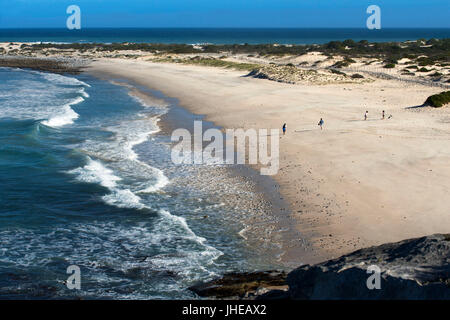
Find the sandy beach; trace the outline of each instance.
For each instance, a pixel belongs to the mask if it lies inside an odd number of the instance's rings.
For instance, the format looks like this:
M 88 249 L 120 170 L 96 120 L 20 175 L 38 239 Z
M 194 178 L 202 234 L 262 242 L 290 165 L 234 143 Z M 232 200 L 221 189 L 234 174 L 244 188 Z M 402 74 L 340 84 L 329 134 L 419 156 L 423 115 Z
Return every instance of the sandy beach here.
M 448 232 L 450 218 L 448 214 L 450 181 L 450 128 L 450 113 L 449 109 L 413 108 L 422 104 L 429 95 L 442 91 L 438 88 L 392 80 L 377 80 L 367 83 L 316 85 L 286 84 L 273 81 L 244 77 L 245 72 L 199 66 L 181 65 L 121 59 L 98 59 L 90 65 L 89 72 L 115 79 L 125 78 L 178 99 L 181 106 L 196 114 L 204 114 L 208 120 L 224 128 L 281 128 L 282 123 L 287 122 L 287 134 L 280 139 L 280 170 L 274 177 L 279 184 L 281 197 L 291 205 L 285 218 L 312 246 L 306 260 L 298 256 L 299 239 L 290 239 L 285 244 L 286 252 L 283 259 L 293 264 L 297 262 L 312 263 L 335 257 L 363 247 L 435 233 Z M 324 130 L 320 130 L 317 123 L 320 118 L 325 120 Z M 386 119 L 381 119 L 381 111 L 386 110 Z M 369 118 L 364 122 L 364 113 L 367 109 Z

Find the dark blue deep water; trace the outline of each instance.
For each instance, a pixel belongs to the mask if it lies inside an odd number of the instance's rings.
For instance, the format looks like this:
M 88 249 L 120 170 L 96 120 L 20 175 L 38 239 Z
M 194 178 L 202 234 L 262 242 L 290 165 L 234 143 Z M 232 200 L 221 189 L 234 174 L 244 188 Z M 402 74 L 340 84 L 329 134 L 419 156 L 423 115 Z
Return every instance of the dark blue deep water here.
M 196 298 L 185 288 L 200 280 L 205 280 L 231 270 L 252 270 L 272 267 L 271 263 L 266 263 L 248 247 L 237 233 L 244 227 L 231 217 L 237 209 L 224 205 L 221 200 L 224 194 L 214 194 L 214 188 L 204 188 L 201 179 L 210 184 L 221 177 L 206 176 L 192 169 L 181 170 L 171 166 L 167 135 L 158 132 L 157 120 L 170 106 L 152 106 L 132 95 L 127 87 L 117 85 L 85 75 L 75 77 L 17 69 L 0 68 L 0 298 L 63 298 L 67 297 L 137 299 L 169 299 Z M 70 291 L 63 282 L 68 278 L 67 267 L 71 265 L 80 266 L 82 276 L 81 290 Z M 236 191 L 230 187 L 230 194 Z
M 367 40 L 374 42 L 399 41 L 436 38 L 450 38 L 450 29 L 413 29 L 415 28 L 369 30 L 364 28 L 332 28 L 289 29 L 277 28 L 267 29 L 257 28 L 253 29 L 248 28 L 147 28 L 93 29 L 70 30 L 66 29 L 0 29 L 0 42 L 91 42 L 104 43 L 127 42 L 176 43 L 185 43 L 189 44 L 202 43 L 227 44 L 241 44 L 245 43 L 254 44 L 265 43 L 302 44 L 325 43 L 330 41 L 352 39 L 356 41 Z

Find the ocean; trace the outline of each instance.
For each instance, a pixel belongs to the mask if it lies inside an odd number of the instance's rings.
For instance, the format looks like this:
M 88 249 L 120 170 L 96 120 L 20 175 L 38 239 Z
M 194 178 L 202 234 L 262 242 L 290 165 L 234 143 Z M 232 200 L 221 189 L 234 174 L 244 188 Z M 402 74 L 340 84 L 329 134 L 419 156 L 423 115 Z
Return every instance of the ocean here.
M 351 39 L 356 41 L 365 40 L 372 42 L 403 41 L 420 39 L 441 38 L 450 38 L 450 29 L 432 29 L 399 28 L 397 29 L 383 28 L 379 30 L 369 30 L 365 28 L 327 28 L 293 29 L 273 28 L 269 29 L 259 28 L 138 28 L 124 28 L 120 29 L 110 28 L 88 28 L 79 30 L 57 29 L 37 29 L 0 29 L 0 42 L 32 42 L 85 43 L 89 42 L 100 43 L 140 42 L 163 43 L 183 43 L 192 44 L 201 43 L 224 44 L 242 44 L 246 43 L 253 44 L 270 43 L 293 44 L 319 44 L 331 41 Z
M 261 212 L 261 207 L 254 209 L 248 201 L 260 203 L 259 194 L 224 166 L 174 166 L 170 160 L 170 136 L 159 127 L 160 119 L 177 108 L 176 101 L 160 96 L 165 104 L 147 103 L 132 92 L 133 84 L 101 80 L 85 74 L 75 76 L 0 67 L 0 299 L 52 299 L 56 298 L 117 299 L 180 299 L 197 298 L 187 288 L 201 280 L 211 279 L 229 271 L 248 271 L 277 268 L 276 256 L 270 253 L 272 241 L 255 246 L 242 232 L 251 228 L 244 219 Z M 81 290 L 70 290 L 66 287 L 67 267 L 77 265 L 81 272 Z

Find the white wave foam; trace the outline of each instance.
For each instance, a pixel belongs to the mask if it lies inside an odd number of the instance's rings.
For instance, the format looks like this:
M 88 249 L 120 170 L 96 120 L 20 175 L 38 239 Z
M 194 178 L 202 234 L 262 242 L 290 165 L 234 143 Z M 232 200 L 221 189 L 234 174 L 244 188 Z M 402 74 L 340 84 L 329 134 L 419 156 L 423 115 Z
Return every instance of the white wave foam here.
M 24 270 L 32 265 L 34 269 L 48 270 L 59 266 L 48 264 L 55 260 L 55 254 L 61 257 L 68 257 L 66 262 L 75 261 L 77 264 L 87 266 L 85 277 L 90 281 L 97 284 L 87 291 L 80 291 L 80 295 L 95 297 L 133 298 L 146 299 L 157 297 L 173 298 L 175 293 L 179 293 L 180 298 L 186 297 L 183 291 L 187 283 L 213 276 L 216 267 L 207 268 L 210 258 L 221 253 L 212 249 L 204 247 L 192 249 L 195 244 L 190 242 L 185 246 L 167 248 L 166 240 L 172 243 L 183 242 L 175 233 L 161 238 L 153 227 L 155 221 L 124 225 L 117 221 L 100 220 L 83 223 L 78 222 L 57 226 L 51 232 L 38 232 L 34 229 L 0 230 L 0 237 L 2 241 L 2 247 L 0 251 L 0 262 L 15 266 Z M 177 275 L 176 279 L 163 279 L 155 277 L 159 270 L 163 273 L 172 272 Z M 109 270 L 119 271 L 123 274 L 135 274 L 138 278 L 123 277 L 118 283 L 118 274 L 114 272 L 105 272 L 105 267 Z M 123 288 L 125 282 L 135 286 L 132 294 L 124 293 Z M 150 245 L 156 249 L 151 248 L 151 256 L 140 257 L 139 253 L 148 253 Z M 132 272 L 136 270 L 145 270 L 146 272 L 138 273 Z M 75 238 L 78 245 L 73 246 Z
M 169 184 L 170 180 L 168 178 L 163 172 L 163 171 L 157 168 L 152 167 L 152 168 L 155 173 L 156 179 L 156 183 L 142 190 L 138 191 L 138 193 L 153 193 L 158 191 L 165 187 L 165 186 Z
M 69 171 L 68 173 L 77 175 L 77 180 L 82 182 L 95 183 L 99 184 L 109 189 L 110 193 L 102 197 L 105 203 L 122 208 L 130 208 L 141 209 L 146 208 L 150 209 L 152 208 L 141 203 L 142 199 L 127 188 L 120 188 L 118 182 L 122 180 L 120 177 L 116 176 L 113 170 L 106 167 L 99 161 L 93 160 L 89 157 L 87 157 L 88 160 L 86 166 Z M 198 236 L 190 229 L 184 217 L 173 215 L 167 210 L 162 209 L 158 211 L 161 218 L 160 223 L 160 231 L 167 231 L 162 233 L 166 236 L 168 232 L 177 226 L 181 229 L 187 238 L 194 241 L 200 245 L 205 246 L 206 250 L 212 251 L 214 259 L 222 254 L 220 251 L 212 247 L 205 245 L 206 239 Z
M 103 196 L 102 198 L 107 204 L 119 207 L 120 208 L 127 208 L 142 209 L 146 207 L 141 203 L 141 198 L 135 195 L 131 190 L 127 189 L 121 189 L 113 188 L 110 194 Z
M 121 178 L 114 175 L 113 171 L 103 166 L 99 161 L 95 161 L 88 157 L 88 163 L 84 167 L 75 169 L 68 172 L 74 174 L 78 174 L 77 180 L 90 183 L 97 183 L 107 188 L 115 188 L 117 184 L 116 182 L 121 180 Z
M 73 85 L 91 87 L 90 85 L 84 82 L 73 77 L 70 77 L 52 73 L 43 72 L 35 71 L 45 79 L 50 82 L 61 85 Z
M 96 183 L 108 188 L 110 192 L 102 197 L 103 201 L 108 204 L 121 208 L 129 208 L 140 209 L 147 208 L 151 209 L 151 207 L 144 205 L 141 201 L 142 199 L 127 188 L 121 188 L 118 184 L 122 179 L 114 174 L 113 170 L 106 167 L 99 161 L 93 160 L 88 156 L 88 163 L 83 167 L 69 171 L 70 174 L 76 174 L 79 181 L 91 183 Z M 174 232 L 178 229 L 182 232 L 184 238 L 188 239 L 204 247 L 204 251 L 200 256 L 196 258 L 197 262 L 197 268 L 203 268 L 205 258 L 209 264 L 224 253 L 212 247 L 205 244 L 206 239 L 195 234 L 189 227 L 184 217 L 173 215 L 167 210 L 162 209 L 157 211 L 161 218 L 158 225 L 158 230 L 161 236 L 167 237 L 167 235 Z M 159 263 L 166 266 L 178 266 L 186 261 L 182 260 L 156 258 L 154 262 L 159 259 Z M 159 237 L 155 235 L 155 241 Z
M 248 229 L 247 225 L 246 227 L 239 231 L 238 234 L 239 235 L 245 240 L 249 240 L 248 239 L 245 235 L 245 234 L 248 230 Z
M 146 108 L 157 108 L 161 113 L 165 113 L 167 112 L 168 102 L 163 99 L 158 98 L 150 96 L 137 90 L 132 86 L 128 84 L 119 83 L 112 81 L 113 84 L 116 84 L 127 87 L 127 88 L 131 89 L 128 93 L 128 95 L 142 106 Z
M 77 180 L 79 181 L 98 184 L 109 189 L 110 193 L 102 197 L 105 203 L 122 208 L 135 208 L 140 209 L 145 207 L 141 202 L 141 198 L 134 194 L 131 190 L 119 187 L 117 182 L 123 179 L 114 174 L 113 170 L 106 167 L 99 161 L 93 160 L 87 156 L 88 162 L 84 167 L 75 169 L 67 172 L 71 174 L 77 174 Z
M 139 97 L 135 95 L 130 92 L 129 91 L 129 96 L 131 97 L 140 104 L 144 107 L 149 107 L 151 106 L 147 104 L 144 100 Z
M 83 88 L 77 92 L 80 93 L 83 97 L 88 98 L 91 96 L 86 92 L 84 88 Z
M 108 128 L 110 130 L 116 133 L 116 143 L 111 146 L 110 142 L 102 151 L 108 150 L 109 157 L 118 161 L 123 161 L 122 168 L 126 168 L 132 175 L 138 174 L 142 180 L 145 180 L 145 186 L 139 186 L 137 193 L 153 193 L 163 188 L 169 183 L 169 179 L 165 176 L 163 171 L 157 168 L 151 166 L 139 159 L 138 154 L 134 151 L 134 147 L 148 140 L 149 136 L 159 131 L 159 127 L 157 125 L 158 117 L 145 118 L 129 122 L 125 122 L 120 125 Z M 129 166 L 136 169 L 129 170 Z M 98 145 L 93 146 L 98 149 Z
M 127 155 L 130 160 L 137 160 L 138 156 L 133 149 L 133 147 L 138 145 L 146 141 L 147 140 L 149 135 L 153 133 L 153 131 L 152 131 L 147 132 L 134 134 L 134 137 L 130 137 L 134 140 L 130 140 L 125 143 L 126 147 L 125 147 Z
M 54 74 L 31 71 L 20 70 L 21 74 L 17 74 L 12 70 L 7 70 L 11 75 L 2 85 L 0 92 L 0 99 L 2 99 L 2 110 L 0 117 L 9 117 L 22 120 L 28 119 L 41 120 L 43 119 L 42 124 L 53 127 L 57 127 L 73 123 L 78 118 L 78 114 L 70 106 L 83 102 L 89 96 L 85 90 L 84 86 L 81 87 L 77 79 Z M 60 79 L 60 81 L 50 82 L 41 77 Z M 69 86 L 61 85 L 69 83 L 76 84 L 76 86 Z
M 188 225 L 186 219 L 183 217 L 171 214 L 168 210 L 160 209 L 158 213 L 160 217 L 156 227 L 158 233 L 152 235 L 151 243 L 160 244 L 166 239 L 170 238 L 183 239 L 191 241 L 202 248 L 200 252 L 185 252 L 179 257 L 160 255 L 151 258 L 151 262 L 155 264 L 163 269 L 167 268 L 179 271 L 182 270 L 185 275 L 191 277 L 198 275 L 199 270 L 211 274 L 205 267 L 212 263 L 224 253 L 219 250 L 206 244 L 207 240 L 204 238 L 196 235 Z M 140 209 L 147 208 L 151 209 L 151 207 L 142 203 L 142 199 L 134 193 L 128 188 L 121 187 L 119 183 L 122 179 L 116 176 L 112 169 L 107 168 L 99 161 L 93 160 L 88 156 L 88 163 L 83 167 L 68 171 L 72 174 L 77 174 L 77 180 L 92 183 L 97 183 L 108 188 L 110 192 L 102 198 L 105 203 L 121 208 L 129 208 Z M 186 259 L 190 261 L 187 268 Z
M 52 127 L 58 127 L 73 123 L 79 116 L 71 107 L 73 105 L 78 104 L 84 101 L 85 101 L 83 97 L 78 97 L 71 102 L 63 106 L 62 110 L 60 111 L 55 115 L 51 115 L 49 119 L 42 122 L 44 125 Z
M 162 209 L 157 212 L 162 217 L 157 227 L 160 232 L 159 235 L 165 237 L 172 233 L 176 232 L 178 238 L 180 232 L 185 234 L 182 238 L 187 239 L 194 242 L 202 248 L 200 251 L 183 251 L 182 255 L 178 257 L 159 255 L 150 258 L 149 261 L 165 269 L 184 270 L 180 272 L 191 279 L 198 279 L 199 271 L 208 273 L 210 277 L 217 274 L 206 269 L 206 266 L 213 264 L 219 257 L 223 255 L 223 252 L 207 244 L 207 240 L 206 239 L 195 234 L 188 225 L 184 217 L 173 215 L 167 210 Z M 181 229 L 177 232 L 177 227 Z M 157 235 L 154 240 L 158 239 Z
M 163 171 L 148 164 L 140 159 L 135 147 L 147 141 L 150 135 L 160 130 L 157 125 L 158 117 L 148 118 L 143 112 L 136 120 L 126 121 L 114 126 L 106 127 L 107 130 L 115 133 L 114 138 L 103 141 L 88 141 L 81 147 L 88 153 L 100 159 L 108 160 L 108 169 L 99 161 L 92 160 L 84 167 L 75 170 L 71 173 L 78 173 L 80 181 L 84 175 L 84 181 L 88 181 L 101 184 L 108 187 L 109 193 L 102 196 L 102 200 L 109 205 L 121 208 L 148 209 L 154 209 L 139 193 L 152 193 L 161 189 L 169 183 L 169 179 L 165 175 Z M 172 270 L 193 280 L 201 274 L 213 275 L 207 267 L 224 253 L 209 245 L 206 239 L 195 234 L 189 226 L 185 218 L 172 214 L 167 210 L 159 209 L 157 222 L 153 226 L 154 231 L 149 233 L 146 243 L 160 246 L 167 241 L 178 243 L 183 247 L 175 247 L 176 253 L 168 255 L 162 254 L 148 258 L 154 268 L 161 268 L 161 270 Z M 186 250 L 184 244 L 188 246 L 191 250 Z
M 65 42 L 49 41 L 30 41 L 27 43 L 34 44 L 71 44 L 71 42 Z
M 195 237 L 199 244 L 203 244 L 206 240 L 205 238 L 197 236 L 189 227 L 184 217 L 173 215 L 169 212 L 169 211 L 163 209 L 159 210 L 159 214 L 163 217 L 167 219 L 172 223 L 177 224 L 183 228 L 189 235 Z

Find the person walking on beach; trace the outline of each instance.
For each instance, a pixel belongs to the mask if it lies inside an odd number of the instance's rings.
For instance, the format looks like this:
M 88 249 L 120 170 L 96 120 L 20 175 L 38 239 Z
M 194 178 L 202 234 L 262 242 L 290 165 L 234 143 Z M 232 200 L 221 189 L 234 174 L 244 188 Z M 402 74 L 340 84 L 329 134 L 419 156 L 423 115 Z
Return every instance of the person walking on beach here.
M 320 120 L 318 124 L 319 125 L 321 130 L 323 129 L 323 126 L 324 122 L 322 118 L 320 118 Z
M 382 120 L 386 119 L 385 118 L 385 112 L 383 109 L 382 114 Z
M 366 110 L 364 117 L 365 122 L 366 121 L 368 117 L 368 111 Z
M 284 123 L 282 127 L 283 133 L 284 136 L 286 132 L 286 123 Z

